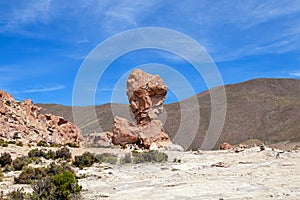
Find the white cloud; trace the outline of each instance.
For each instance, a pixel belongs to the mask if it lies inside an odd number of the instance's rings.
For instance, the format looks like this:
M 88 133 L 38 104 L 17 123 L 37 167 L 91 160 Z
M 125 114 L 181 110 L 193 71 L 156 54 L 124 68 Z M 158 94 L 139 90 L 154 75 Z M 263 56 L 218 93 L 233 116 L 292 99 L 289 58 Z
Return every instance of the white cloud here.
M 300 71 L 296 72 L 293 72 L 289 73 L 289 75 L 297 77 L 300 77 Z
M 48 13 L 50 8 L 51 0 L 42 0 L 38 1 L 28 1 L 15 5 L 6 12 L 0 14 L 0 20 L 1 24 L 4 24 L 1 29 L 3 30 L 0 32 L 4 32 L 9 31 L 17 32 L 19 31 L 24 34 L 27 32 L 22 29 L 22 26 L 27 24 L 39 22 L 45 22 L 48 18 Z
M 65 88 L 63 85 L 58 85 L 60 86 L 48 87 L 40 88 L 30 89 L 17 91 L 13 91 L 11 92 L 15 94 L 26 93 L 36 93 L 47 92 L 61 90 Z

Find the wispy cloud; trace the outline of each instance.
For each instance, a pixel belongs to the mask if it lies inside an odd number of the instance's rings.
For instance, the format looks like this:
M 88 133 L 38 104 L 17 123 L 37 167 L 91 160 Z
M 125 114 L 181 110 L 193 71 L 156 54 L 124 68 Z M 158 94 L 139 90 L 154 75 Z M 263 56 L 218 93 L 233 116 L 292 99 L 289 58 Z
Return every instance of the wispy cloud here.
M 50 92 L 53 91 L 61 90 L 65 88 L 63 85 L 58 85 L 60 86 L 49 87 L 39 88 L 31 89 L 16 91 L 12 91 L 12 93 L 17 94 L 32 93 Z
M 41 22 L 45 22 L 48 18 L 48 13 L 50 8 L 51 0 L 35 1 L 30 1 L 30 0 L 25 2 L 21 2 L 18 4 L 11 4 L 9 9 L 9 13 L 7 10 L 6 12 L 2 11 L 0 15 L 0 24 L 1 30 L 0 32 L 18 32 L 24 34 L 28 33 L 29 32 L 21 28 L 25 25 L 32 23 Z
M 295 77 L 300 77 L 300 71 L 296 72 L 292 72 L 288 74 Z

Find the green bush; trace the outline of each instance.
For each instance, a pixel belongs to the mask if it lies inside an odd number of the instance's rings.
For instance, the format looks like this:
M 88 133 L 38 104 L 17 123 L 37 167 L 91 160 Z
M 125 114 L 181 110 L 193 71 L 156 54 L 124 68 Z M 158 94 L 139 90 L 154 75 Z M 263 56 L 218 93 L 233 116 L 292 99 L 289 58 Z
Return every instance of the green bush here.
M 0 139 L 0 146 L 3 147 L 8 147 L 8 142 L 7 142 L 2 139 Z
M 17 144 L 15 145 L 22 147 L 23 145 L 24 144 L 20 141 L 19 141 L 15 143 Z
M 46 154 L 46 159 L 50 159 L 54 160 L 56 157 L 56 152 L 50 149 L 50 151 L 49 149 L 47 153 Z
M 31 199 L 34 200 L 46 199 L 50 200 L 55 198 L 53 197 L 54 193 L 53 178 L 52 176 L 51 176 L 47 176 L 39 180 L 34 184 L 32 186 L 33 192 L 31 196 Z
M 71 159 L 72 157 L 72 155 L 70 151 L 67 147 L 63 147 L 61 148 L 56 151 L 56 155 L 55 157 L 56 159 L 61 158 L 65 160 Z
M 6 143 L 11 144 L 16 144 L 16 141 L 14 140 L 10 140 Z
M 64 146 L 66 146 L 74 148 L 79 148 L 79 146 L 75 143 L 68 143 Z
M 95 157 L 94 155 L 96 162 L 100 162 L 100 163 L 104 162 L 105 163 L 116 164 L 118 161 L 117 155 L 112 154 L 108 153 L 104 153 L 100 154 L 96 154 Z
M 1 167 L 4 167 L 6 165 L 10 165 L 12 162 L 11 155 L 9 153 L 5 152 L 1 154 L 0 159 L 0 163 Z
M 49 166 L 45 167 L 36 168 L 32 167 L 23 167 L 22 171 L 19 175 L 19 176 L 14 178 L 15 183 L 20 184 L 30 184 L 36 182 L 36 181 L 46 177 L 48 176 L 52 176 L 51 177 L 61 173 L 68 172 L 72 172 L 73 174 L 73 171 L 71 167 L 65 163 L 61 164 L 57 164 L 54 162 L 52 162 Z
M 64 172 L 53 176 L 48 176 L 40 180 L 35 184 L 33 185 L 33 189 L 32 198 L 30 199 L 34 199 L 38 200 L 40 199 L 55 200 L 69 200 L 79 195 L 82 188 L 83 187 L 79 186 L 74 173 L 70 172 Z
M 44 147 L 49 147 L 48 143 L 45 141 L 39 141 L 37 144 L 37 146 Z
M 137 163 L 154 162 L 163 162 L 168 160 L 168 155 L 162 152 L 155 150 L 156 151 L 151 151 L 139 153 L 140 152 L 135 152 L 132 154 L 134 158 L 132 162 L 137 164 Z
M 94 155 L 93 154 L 89 152 L 87 152 L 83 153 L 83 154 L 79 156 L 75 156 L 75 160 L 73 161 L 73 165 L 75 165 L 77 167 L 81 168 L 85 167 L 89 167 L 93 165 L 95 161 Z
M 0 170 L 0 181 L 4 180 L 3 179 L 3 175 L 4 177 L 1 167 Z M 0 197 L 0 199 L 1 199 L 1 198 Z
M 47 157 L 47 153 L 44 149 L 40 149 L 36 148 L 37 149 L 33 149 L 28 152 L 28 153 L 29 158 L 37 157 L 41 157 L 45 158 Z
M 17 158 L 13 160 L 12 165 L 13 165 L 13 169 L 16 171 L 22 170 L 24 166 L 27 166 L 29 164 L 28 159 L 28 157 L 24 156 L 20 157 L 17 157 Z
M 58 174 L 60 173 L 67 172 L 65 171 L 73 172 L 72 168 L 68 165 L 66 163 L 58 164 L 54 163 L 56 162 L 52 162 L 46 169 L 47 176 L 48 175 L 53 176 Z
M 70 172 L 63 172 L 65 173 L 58 174 L 54 176 L 53 181 L 55 188 L 54 192 L 55 199 L 64 199 L 68 200 L 72 198 L 72 195 L 78 195 L 80 192 L 82 188 L 82 187 L 78 185 L 78 182 L 74 173 Z
M 19 176 L 14 178 L 14 182 L 17 184 L 30 184 L 37 180 L 38 180 L 46 176 L 46 172 L 45 168 L 41 168 L 25 167 L 22 171 L 20 175 Z

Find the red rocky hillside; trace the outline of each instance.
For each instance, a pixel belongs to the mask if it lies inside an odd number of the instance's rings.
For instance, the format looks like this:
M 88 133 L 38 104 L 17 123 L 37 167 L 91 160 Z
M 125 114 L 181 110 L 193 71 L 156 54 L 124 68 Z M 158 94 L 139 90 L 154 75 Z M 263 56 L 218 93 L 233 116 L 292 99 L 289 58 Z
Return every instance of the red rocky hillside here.
M 0 91 L 0 139 L 7 141 L 12 140 L 21 142 L 25 144 L 37 145 L 38 142 L 45 142 L 49 144 L 61 145 L 66 144 L 73 144 L 80 145 L 81 139 L 81 133 L 78 127 L 74 124 L 67 120 L 62 117 L 49 114 L 40 114 L 40 107 L 33 105 L 31 100 L 26 100 L 22 102 L 17 101 L 9 94 L 1 90 Z

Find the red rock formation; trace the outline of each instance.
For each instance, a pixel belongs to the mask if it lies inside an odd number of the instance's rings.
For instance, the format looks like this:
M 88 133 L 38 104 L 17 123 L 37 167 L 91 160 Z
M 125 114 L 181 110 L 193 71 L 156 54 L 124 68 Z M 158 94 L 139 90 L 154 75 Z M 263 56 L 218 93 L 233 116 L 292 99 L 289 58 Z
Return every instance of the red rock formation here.
M 157 119 L 157 117 L 163 110 L 162 106 L 166 96 L 168 88 L 164 83 L 162 79 L 157 75 L 153 75 L 146 73 L 139 69 L 135 69 L 130 75 L 127 82 L 127 94 L 130 105 L 131 110 L 133 113 L 138 124 L 146 124 L 152 120 Z
M 171 144 L 169 136 L 163 131 L 163 126 L 161 122 L 157 120 L 157 116 L 163 111 L 163 103 L 166 97 L 168 87 L 164 85 L 163 80 L 157 75 L 153 75 L 146 73 L 139 69 L 135 69 L 129 76 L 127 83 L 127 94 L 130 105 L 131 110 L 135 117 L 137 124 L 136 125 L 123 118 L 116 117 L 114 121 L 112 142 L 115 144 L 133 144 L 137 143 L 142 146 L 146 148 L 150 147 L 152 143 L 156 143 L 159 146 L 163 146 L 167 144 Z
M 84 146 L 89 147 L 111 147 L 112 145 L 111 139 L 112 135 L 112 132 L 103 132 L 99 133 L 95 133 L 87 134 L 83 136 L 84 140 Z
M 113 133 L 112 142 L 115 144 L 133 144 L 138 142 L 139 140 L 139 135 L 140 131 L 138 127 L 134 124 L 130 122 L 126 119 L 119 117 L 115 117 L 114 122 L 113 129 Z
M 49 114 L 43 115 L 39 113 L 41 108 L 37 106 L 33 105 L 31 100 L 26 100 L 22 102 L 17 101 L 9 94 L 1 90 L 0 91 L 0 138 L 6 140 L 18 140 L 24 144 L 28 144 L 36 145 L 39 141 L 43 141 L 52 144 L 59 144 L 74 143 L 80 146 L 81 138 L 81 134 L 79 129 L 76 125 L 65 119 L 59 116 Z

